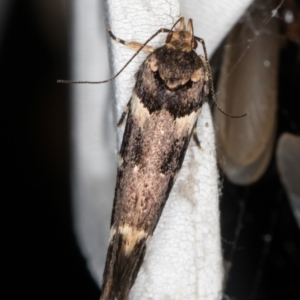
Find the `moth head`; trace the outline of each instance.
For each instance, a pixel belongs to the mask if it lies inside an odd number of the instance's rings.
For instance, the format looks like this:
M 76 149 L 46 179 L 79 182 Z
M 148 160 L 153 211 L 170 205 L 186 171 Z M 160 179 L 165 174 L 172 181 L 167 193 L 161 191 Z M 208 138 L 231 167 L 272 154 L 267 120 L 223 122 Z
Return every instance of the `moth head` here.
M 174 31 L 172 31 L 168 34 L 165 42 L 168 48 L 179 50 L 185 52 L 189 52 L 196 49 L 198 45 L 198 44 L 193 34 L 193 26 L 192 19 L 188 20 L 187 26 L 185 26 L 184 19 L 185 18 L 181 18 L 180 21 L 179 27 Z

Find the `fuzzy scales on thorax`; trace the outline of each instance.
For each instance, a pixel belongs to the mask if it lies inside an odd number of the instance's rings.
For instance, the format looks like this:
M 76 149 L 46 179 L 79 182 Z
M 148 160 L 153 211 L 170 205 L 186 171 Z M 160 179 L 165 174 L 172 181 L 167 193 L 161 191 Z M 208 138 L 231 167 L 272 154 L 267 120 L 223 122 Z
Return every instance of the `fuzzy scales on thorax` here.
M 204 77 L 204 65 L 198 55 L 193 51 L 185 52 L 175 49 L 171 49 L 166 46 L 157 49 L 149 55 L 139 69 L 136 75 L 136 79 L 135 92 L 150 113 L 164 108 L 168 110 L 171 115 L 175 118 L 185 116 L 193 111 L 197 111 L 203 104 L 203 99 L 202 97 L 204 80 L 199 80 L 194 83 L 191 79 L 196 72 L 201 72 L 200 77 Z M 154 73 L 153 70 L 157 69 Z

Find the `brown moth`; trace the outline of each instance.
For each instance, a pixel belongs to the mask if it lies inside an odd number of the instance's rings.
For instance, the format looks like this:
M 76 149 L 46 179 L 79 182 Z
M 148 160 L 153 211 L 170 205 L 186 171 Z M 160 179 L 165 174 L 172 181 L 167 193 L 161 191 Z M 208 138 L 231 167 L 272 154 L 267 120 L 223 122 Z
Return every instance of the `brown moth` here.
M 177 174 L 181 168 L 190 139 L 192 135 L 199 146 L 199 142 L 196 135 L 195 126 L 203 104 L 207 99 L 209 92 L 209 85 L 213 89 L 210 69 L 203 40 L 193 35 L 192 19 L 188 20 L 186 27 L 183 18 L 179 18 L 171 30 L 161 29 L 154 35 L 150 39 L 162 32 L 168 32 L 164 46 L 156 49 L 133 42 L 126 42 L 117 38 L 111 32 L 110 34 L 115 40 L 133 48 L 147 47 L 143 50 L 151 52 L 140 67 L 136 75 L 136 82 L 132 96 L 120 120 L 119 125 L 128 113 L 124 136 L 119 154 L 119 164 L 111 222 L 111 233 L 103 279 L 101 300 L 126 299 L 136 278 L 144 258 L 148 242 L 154 231 L 174 183 Z M 197 41 L 203 45 L 205 57 L 200 56 L 193 50 L 197 48 Z M 178 22 L 178 29 L 172 30 Z
M 189 18 L 186 27 L 182 16 L 171 29 L 161 28 L 143 44 L 135 42 L 127 42 L 116 37 L 109 31 L 110 36 L 116 41 L 134 49 L 139 49 L 117 74 L 108 80 L 95 82 L 58 80 L 59 83 L 105 83 L 116 78 L 141 50 L 151 52 L 136 72 L 136 81 L 131 98 L 118 124 L 121 125 L 127 115 L 127 120 L 121 148 L 119 154 L 119 163 L 111 221 L 111 229 L 110 238 L 103 278 L 101 300 L 126 300 L 135 281 L 146 252 L 147 243 L 153 234 L 178 173 L 181 168 L 191 136 L 200 148 L 196 132 L 196 125 L 203 103 L 208 101 L 209 93 L 213 102 L 221 112 L 230 117 L 239 118 L 246 115 L 232 116 L 224 112 L 216 103 L 210 67 L 204 41 L 200 38 L 193 35 L 193 23 Z M 168 33 L 164 46 L 155 49 L 146 44 L 160 33 Z M 198 41 L 203 46 L 204 57 L 194 51 L 198 45 Z M 178 23 L 179 27 L 173 30 Z

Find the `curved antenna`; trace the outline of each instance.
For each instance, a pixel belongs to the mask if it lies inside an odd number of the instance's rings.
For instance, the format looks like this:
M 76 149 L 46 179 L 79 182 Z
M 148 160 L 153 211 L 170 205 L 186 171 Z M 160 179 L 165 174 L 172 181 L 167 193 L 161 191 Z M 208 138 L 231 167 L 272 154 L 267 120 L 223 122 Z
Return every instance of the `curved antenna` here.
M 194 32 L 193 23 L 192 19 L 189 19 L 188 22 L 187 27 L 187 31 L 191 31 L 192 38 L 191 41 L 191 50 L 195 49 L 194 46 Z
M 207 51 L 206 48 L 204 40 L 200 38 L 195 36 L 194 38 L 199 42 L 202 44 L 203 49 L 205 57 L 206 63 L 206 67 L 208 71 L 209 82 L 210 86 L 210 90 L 212 95 L 212 99 L 214 103 L 214 104 L 220 112 L 221 112 L 225 115 L 232 118 L 240 118 L 244 117 L 248 115 L 248 113 L 236 116 L 235 115 L 231 115 L 227 113 L 218 106 L 216 99 L 214 90 L 212 77 L 210 65 L 208 61 Z
M 184 17 L 180 17 L 174 24 L 170 30 L 169 31 L 169 32 L 173 31 L 173 30 L 178 23 L 180 22 L 181 24 L 180 23 L 180 28 L 183 27 L 184 27 Z
M 173 31 L 165 28 L 161 28 L 154 34 L 149 38 L 146 41 L 137 51 L 121 69 L 120 71 L 115 74 L 115 75 L 108 79 L 103 81 L 81 81 L 61 80 L 57 80 L 57 83 L 72 84 L 100 84 L 109 82 L 113 80 L 118 76 L 120 75 L 120 74 L 129 64 L 142 50 L 154 37 L 161 33 L 168 32 L 169 32 Z M 109 33 L 111 37 L 115 37 L 114 36 L 109 28 L 108 30 L 108 34 Z M 174 24 L 176 25 L 181 19 L 180 19 Z M 172 29 L 174 27 L 173 25 Z

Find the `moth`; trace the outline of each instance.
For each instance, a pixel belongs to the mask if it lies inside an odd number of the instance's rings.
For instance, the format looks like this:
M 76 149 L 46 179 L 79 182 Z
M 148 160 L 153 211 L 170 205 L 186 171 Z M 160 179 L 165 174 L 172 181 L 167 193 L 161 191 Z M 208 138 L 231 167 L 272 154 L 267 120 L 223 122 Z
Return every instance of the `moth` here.
M 101 300 L 127 299 L 131 288 L 134 283 L 144 258 L 148 243 L 155 229 L 178 173 L 181 168 L 191 137 L 199 144 L 195 129 L 202 105 L 206 101 L 209 94 L 209 86 L 213 90 L 210 68 L 208 63 L 205 45 L 203 40 L 193 35 L 193 24 L 190 18 L 185 27 L 184 18 L 180 18 L 171 29 L 161 29 L 149 39 L 164 31 L 168 33 L 164 46 L 156 49 L 133 42 L 128 42 L 118 39 L 110 32 L 113 39 L 132 48 L 148 47 L 144 50 L 151 52 L 136 72 L 136 81 L 131 98 L 120 120 L 119 126 L 127 115 L 127 120 L 121 148 L 119 154 L 119 163 L 112 214 L 110 239 L 103 279 Z M 199 41 L 203 46 L 205 57 L 200 56 L 194 51 Z M 172 29 L 179 23 L 178 29 Z
M 127 116 L 125 130 L 119 156 L 119 162 L 111 222 L 111 228 L 109 244 L 103 278 L 101 300 L 126 300 L 135 281 L 145 255 L 148 243 L 156 227 L 173 186 L 177 175 L 181 168 L 191 136 L 200 148 L 199 140 L 196 133 L 196 125 L 203 103 L 209 100 L 209 94 L 215 104 L 224 114 L 229 115 L 221 110 L 216 103 L 210 66 L 208 61 L 205 43 L 201 38 L 194 36 L 192 18 L 185 24 L 183 16 L 169 29 L 161 28 L 143 44 L 135 42 L 127 42 L 118 38 L 109 30 L 109 34 L 115 41 L 137 50 L 133 56 L 117 74 L 108 80 L 96 82 L 58 80 L 62 83 L 102 83 L 110 81 L 117 77 L 136 55 L 142 50 L 150 52 L 135 75 L 136 81 L 131 98 L 118 124 L 121 125 Z M 168 33 L 164 45 L 156 49 L 146 44 L 160 33 Z M 199 42 L 203 46 L 204 57 L 195 52 Z

